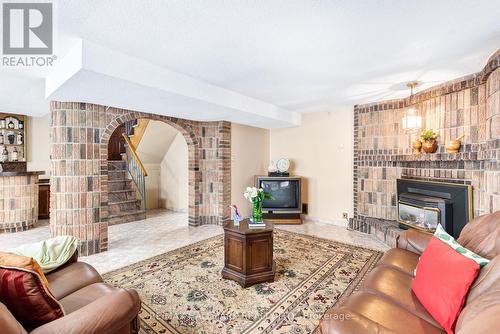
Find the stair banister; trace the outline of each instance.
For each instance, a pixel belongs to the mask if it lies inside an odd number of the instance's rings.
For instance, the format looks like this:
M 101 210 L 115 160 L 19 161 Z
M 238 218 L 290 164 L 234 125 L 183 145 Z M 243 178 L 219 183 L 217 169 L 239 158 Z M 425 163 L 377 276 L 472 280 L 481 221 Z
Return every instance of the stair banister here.
M 144 205 L 144 209 L 147 210 L 146 193 L 145 178 L 148 174 L 141 160 L 137 154 L 136 150 L 132 144 L 129 137 L 123 132 L 123 136 L 126 142 L 127 169 L 133 180 L 137 188 L 141 195 Z

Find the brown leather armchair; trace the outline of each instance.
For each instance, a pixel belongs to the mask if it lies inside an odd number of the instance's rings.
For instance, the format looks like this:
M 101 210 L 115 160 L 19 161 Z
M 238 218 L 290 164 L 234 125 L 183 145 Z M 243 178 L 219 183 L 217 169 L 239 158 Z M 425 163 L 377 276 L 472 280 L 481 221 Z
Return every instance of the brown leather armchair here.
M 37 334 L 137 334 L 139 330 L 138 314 L 140 310 L 140 298 L 135 290 L 126 290 L 113 287 L 103 282 L 102 278 L 93 267 L 83 262 L 77 262 L 78 253 L 76 253 L 65 265 L 46 275 L 52 293 L 62 305 L 66 315 L 63 317 L 32 330 L 30 333 Z M 0 302 L 0 324 L 1 334 L 27 334 L 27 332 L 4 305 Z
M 419 256 L 423 251 L 432 236 L 415 230 L 407 230 L 401 234 L 397 242 L 397 247 L 386 252 L 377 265 L 367 277 L 359 291 L 348 298 L 341 304 L 329 310 L 324 316 L 320 324 L 321 332 L 325 334 L 344 333 L 362 334 L 367 333 L 390 333 L 421 334 L 444 333 L 443 329 L 424 308 L 411 290 L 411 286 Z M 481 216 L 468 223 L 461 233 L 458 242 L 465 247 L 492 261 L 483 268 L 470 290 L 464 307 L 457 321 L 455 330 L 456 334 L 473 334 L 500 333 L 500 210 L 492 214 Z

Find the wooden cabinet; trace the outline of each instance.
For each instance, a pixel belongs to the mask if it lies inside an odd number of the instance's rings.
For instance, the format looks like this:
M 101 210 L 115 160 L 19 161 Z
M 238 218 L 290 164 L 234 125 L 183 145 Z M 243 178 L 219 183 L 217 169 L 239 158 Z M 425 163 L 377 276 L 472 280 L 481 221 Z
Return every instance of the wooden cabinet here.
M 270 282 L 274 281 L 275 271 L 275 263 L 273 259 L 273 224 L 266 221 L 266 227 L 260 228 L 250 228 L 248 225 L 248 220 L 242 220 L 239 226 L 235 226 L 232 220 L 224 227 L 225 236 L 224 267 L 222 273 L 223 278 L 230 279 L 238 282 L 243 288 L 257 283 Z
M 22 115 L 12 114 L 0 113 L 0 163 L 9 162 L 26 162 L 26 116 Z
M 39 185 L 38 206 L 38 219 L 49 219 L 50 217 L 50 184 L 46 183 L 40 183 Z

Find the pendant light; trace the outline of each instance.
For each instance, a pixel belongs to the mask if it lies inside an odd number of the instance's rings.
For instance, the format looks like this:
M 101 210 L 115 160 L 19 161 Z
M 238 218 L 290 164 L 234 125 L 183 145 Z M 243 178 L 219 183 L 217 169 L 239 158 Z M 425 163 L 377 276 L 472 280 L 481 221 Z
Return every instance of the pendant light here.
M 414 88 L 418 86 L 418 81 L 412 81 L 407 83 L 407 87 L 410 88 L 409 107 L 405 109 L 405 114 L 402 120 L 402 128 L 405 130 L 419 130 L 422 126 L 422 117 L 418 113 L 416 106 L 412 106 L 413 102 L 413 92 Z

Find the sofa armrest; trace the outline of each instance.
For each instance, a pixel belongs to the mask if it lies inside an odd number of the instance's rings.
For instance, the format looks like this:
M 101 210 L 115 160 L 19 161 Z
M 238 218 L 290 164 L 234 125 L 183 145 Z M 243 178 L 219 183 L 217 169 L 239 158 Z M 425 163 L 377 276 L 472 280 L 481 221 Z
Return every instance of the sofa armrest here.
M 77 310 L 63 317 L 39 327 L 30 332 L 32 334 L 65 334 L 69 333 L 76 334 L 109 334 L 113 333 L 135 321 L 140 309 L 140 298 L 135 290 L 130 290 L 118 289 Z
M 423 252 L 432 237 L 432 234 L 424 233 L 413 229 L 409 229 L 402 232 L 397 238 L 396 243 L 396 247 L 400 249 L 404 249 L 410 251 L 419 255 Z

